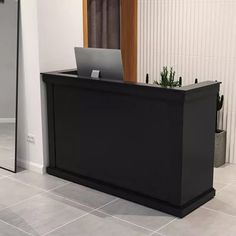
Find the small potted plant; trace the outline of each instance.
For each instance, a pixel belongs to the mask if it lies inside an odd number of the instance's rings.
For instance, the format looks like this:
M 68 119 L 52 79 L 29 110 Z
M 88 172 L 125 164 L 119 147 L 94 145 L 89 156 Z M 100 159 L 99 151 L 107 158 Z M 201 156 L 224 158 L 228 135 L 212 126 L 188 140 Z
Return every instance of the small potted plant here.
M 214 165 L 215 167 L 219 167 L 225 164 L 226 154 L 226 131 L 218 128 L 219 124 L 219 119 L 220 110 L 222 109 L 224 100 L 224 96 L 218 93 L 217 96 L 217 110 L 216 117 L 215 136 L 215 152 Z
M 156 81 L 154 81 L 154 84 L 160 85 L 160 86 L 168 88 L 179 87 L 183 86 L 182 85 L 182 78 L 180 77 L 178 81 L 175 81 L 175 72 L 171 66 L 170 70 L 169 72 L 167 67 L 163 67 L 163 70 L 160 75 L 161 75 L 161 79 L 160 82 Z

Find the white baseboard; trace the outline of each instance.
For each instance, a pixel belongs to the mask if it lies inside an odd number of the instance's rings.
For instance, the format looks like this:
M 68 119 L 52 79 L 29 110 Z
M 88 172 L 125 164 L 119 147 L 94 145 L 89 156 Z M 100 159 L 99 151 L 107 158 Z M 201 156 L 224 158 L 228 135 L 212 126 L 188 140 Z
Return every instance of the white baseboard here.
M 0 123 L 15 123 L 16 121 L 16 119 L 14 118 L 0 118 Z
M 40 165 L 36 163 L 31 162 L 24 160 L 22 160 L 18 158 L 17 162 L 17 166 L 23 168 L 37 173 L 44 174 L 46 173 L 46 168 L 42 165 Z

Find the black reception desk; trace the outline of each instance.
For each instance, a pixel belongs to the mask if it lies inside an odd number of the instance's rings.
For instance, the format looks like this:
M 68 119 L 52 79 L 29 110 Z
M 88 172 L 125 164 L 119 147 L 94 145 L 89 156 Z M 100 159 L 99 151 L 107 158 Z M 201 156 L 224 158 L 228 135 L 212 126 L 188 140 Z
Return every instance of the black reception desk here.
M 219 90 L 219 82 L 205 82 L 174 89 L 161 88 L 161 87 L 136 83 L 116 82 L 108 80 L 98 80 L 78 77 L 74 71 L 68 70 L 42 74 L 43 80 L 46 84 L 47 93 L 49 151 L 49 165 L 47 169 L 48 173 L 92 188 L 172 214 L 179 217 L 183 217 L 215 196 L 213 185 L 213 168 L 216 113 L 216 97 Z

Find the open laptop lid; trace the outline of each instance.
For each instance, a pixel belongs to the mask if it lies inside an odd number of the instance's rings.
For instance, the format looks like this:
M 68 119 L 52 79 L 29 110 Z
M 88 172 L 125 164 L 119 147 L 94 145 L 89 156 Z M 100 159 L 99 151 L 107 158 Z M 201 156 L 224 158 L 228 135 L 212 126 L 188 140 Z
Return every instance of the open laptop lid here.
M 90 48 L 86 48 L 76 47 L 75 49 L 75 53 L 77 65 L 78 75 L 80 76 L 91 77 L 92 71 L 96 70 L 100 72 L 100 78 L 103 78 L 111 80 L 123 80 L 123 67 L 122 62 L 121 51 L 117 49 L 110 49 Z

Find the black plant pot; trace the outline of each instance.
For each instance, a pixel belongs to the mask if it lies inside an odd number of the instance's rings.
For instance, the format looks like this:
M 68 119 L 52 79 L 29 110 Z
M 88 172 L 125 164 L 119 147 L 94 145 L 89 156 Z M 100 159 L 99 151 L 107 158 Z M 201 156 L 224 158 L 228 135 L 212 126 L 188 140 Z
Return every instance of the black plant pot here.
M 215 150 L 214 165 L 215 167 L 219 167 L 225 164 L 226 156 L 226 131 L 222 130 L 217 130 L 217 132 L 215 134 Z

